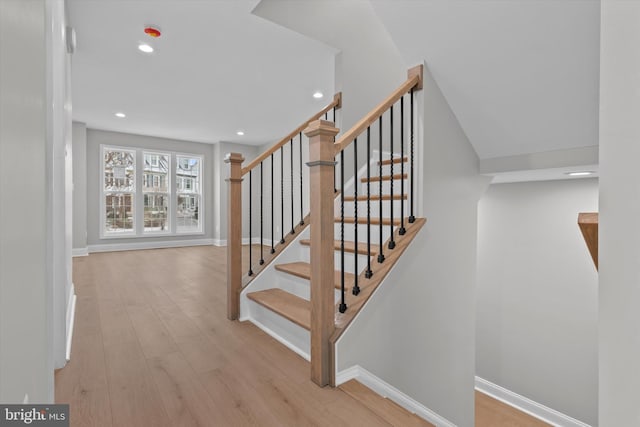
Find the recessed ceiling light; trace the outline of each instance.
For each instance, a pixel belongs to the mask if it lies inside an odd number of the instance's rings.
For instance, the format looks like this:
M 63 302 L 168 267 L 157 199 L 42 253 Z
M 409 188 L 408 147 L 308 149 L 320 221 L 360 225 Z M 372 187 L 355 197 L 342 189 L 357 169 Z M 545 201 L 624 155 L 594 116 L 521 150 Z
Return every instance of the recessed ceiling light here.
M 139 50 L 145 53 L 151 53 L 154 51 L 153 47 L 147 44 L 143 43 L 138 46 L 138 48 Z
M 594 172 L 592 171 L 577 171 L 573 172 L 567 172 L 566 174 L 570 176 L 586 176 L 594 174 Z
M 245 133 L 243 132 L 245 131 L 239 130 L 235 133 L 239 136 L 244 136 Z
M 116 114 L 115 112 L 115 116 L 119 118 L 125 118 L 126 116 L 127 115 L 121 112 L 117 112 Z
M 313 95 L 314 98 L 318 99 L 323 98 L 323 93 L 319 91 L 316 91 Z

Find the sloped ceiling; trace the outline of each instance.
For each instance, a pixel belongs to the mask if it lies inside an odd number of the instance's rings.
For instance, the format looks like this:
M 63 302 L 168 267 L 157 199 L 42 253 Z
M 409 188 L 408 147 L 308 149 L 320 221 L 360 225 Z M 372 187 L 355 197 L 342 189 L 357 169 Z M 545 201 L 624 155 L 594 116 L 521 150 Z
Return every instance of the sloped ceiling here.
M 250 14 L 257 0 L 134 0 L 69 0 L 70 21 L 77 33 L 77 50 L 72 59 L 73 111 L 74 120 L 85 122 L 93 128 L 203 142 L 223 141 L 261 144 L 282 137 L 333 99 L 334 49 Z M 155 24 L 162 30 L 162 37 L 155 41 L 143 33 L 144 25 Z M 153 54 L 143 54 L 136 48 L 142 40 L 156 47 Z M 325 92 L 324 99 L 316 100 L 311 96 L 316 89 Z M 119 111 L 126 113 L 126 119 L 118 119 L 113 114 Z M 246 132 L 244 138 L 235 134 L 240 128 Z
M 425 60 L 481 159 L 511 156 L 598 145 L 600 1 L 594 0 L 370 0 L 408 65 Z

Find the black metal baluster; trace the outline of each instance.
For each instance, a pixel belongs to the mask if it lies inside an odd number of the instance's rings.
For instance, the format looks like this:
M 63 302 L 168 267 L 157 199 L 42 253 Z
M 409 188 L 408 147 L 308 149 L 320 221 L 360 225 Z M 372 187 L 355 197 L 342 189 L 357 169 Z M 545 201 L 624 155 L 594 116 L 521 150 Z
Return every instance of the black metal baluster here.
M 271 157 L 271 248 L 270 252 L 271 254 L 275 253 L 274 242 L 275 237 L 274 230 L 274 173 L 274 157 L 272 152 Z
M 280 176 L 281 184 L 281 237 L 280 244 L 285 244 L 284 235 L 284 180 L 283 176 L 284 172 L 284 157 L 283 146 L 280 147 L 281 161 L 281 178 Z
M 379 243 L 380 251 L 377 258 L 379 264 L 380 263 L 384 262 L 385 258 L 383 251 L 383 222 L 382 218 L 383 214 L 382 197 L 382 187 L 383 183 L 382 178 L 382 141 L 383 137 L 382 124 L 382 116 L 380 116 L 379 121 L 379 177 L 378 175 L 379 183 L 379 192 L 378 196 L 379 206 Z
M 410 215 L 408 221 L 410 223 L 415 223 L 414 208 L 414 90 L 412 87 L 410 94 L 410 136 L 410 200 Z
M 249 265 L 248 276 L 253 276 L 252 265 L 252 169 L 249 172 Z
M 370 126 L 368 126 L 367 131 L 367 269 L 365 273 L 365 278 L 371 278 L 373 274 L 371 267 L 371 209 L 370 178 L 371 178 L 370 171 L 370 164 L 371 162 L 369 157 L 370 155 Z
M 399 235 L 403 235 L 406 234 L 404 214 L 404 202 L 405 198 L 404 185 L 404 95 L 403 95 L 400 102 L 401 122 L 400 133 L 401 155 L 401 185 L 400 204 L 400 208 L 401 212 L 400 217 L 401 223 L 399 231 Z
M 338 192 L 337 191 L 336 180 L 337 182 L 336 173 L 336 168 L 335 164 L 336 162 L 336 158 L 334 155 L 334 193 Z M 336 109 L 334 105 L 333 110 L 333 115 L 334 127 L 336 124 Z M 335 142 L 335 135 L 334 137 L 334 144 Z
M 344 149 L 340 153 L 340 161 L 341 193 L 340 197 L 341 201 L 341 211 L 340 232 L 341 246 L 340 244 L 341 262 L 341 302 L 339 308 L 340 313 L 344 313 L 347 308 L 345 300 L 345 270 L 344 239 L 344 161 Z
M 394 172 L 394 161 L 393 157 L 394 153 L 394 148 L 393 141 L 394 143 L 393 122 L 393 105 L 391 105 L 390 110 L 390 240 L 388 246 L 389 249 L 394 249 L 396 245 L 394 238 Z
M 295 234 L 294 225 L 294 208 L 293 185 L 293 171 L 294 167 L 293 156 L 293 137 L 290 141 L 290 186 L 291 208 L 291 229 L 290 234 Z
M 304 225 L 303 201 L 303 165 L 302 142 L 302 132 L 300 132 L 299 135 L 299 145 L 300 153 L 299 151 L 300 159 L 300 200 L 300 225 Z
M 353 295 L 358 295 L 360 292 L 360 288 L 358 284 L 358 277 L 359 273 L 358 266 L 359 245 L 358 234 L 358 191 L 357 189 L 359 184 L 357 178 L 358 163 L 357 162 L 357 136 L 354 140 L 354 173 L 355 177 L 354 182 L 354 246 L 355 244 L 354 253 L 354 286 L 352 290 Z
M 260 165 L 260 259 L 259 264 L 262 265 L 264 264 L 263 249 L 263 163 L 261 160 Z

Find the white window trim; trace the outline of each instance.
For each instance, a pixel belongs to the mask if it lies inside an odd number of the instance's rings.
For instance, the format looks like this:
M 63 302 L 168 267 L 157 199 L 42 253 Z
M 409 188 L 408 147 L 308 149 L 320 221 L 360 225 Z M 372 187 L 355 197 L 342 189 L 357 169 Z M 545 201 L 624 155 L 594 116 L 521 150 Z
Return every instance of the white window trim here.
M 100 221 L 99 239 L 103 240 L 147 238 L 185 236 L 200 236 L 206 234 L 205 223 L 207 215 L 204 172 L 205 168 L 204 155 L 200 154 L 170 151 L 161 151 L 139 147 L 122 146 L 107 144 L 100 144 L 100 154 L 99 181 L 101 186 L 99 191 Z M 105 173 L 104 154 L 105 149 L 134 152 L 135 188 L 133 201 L 134 219 L 134 227 L 132 232 L 125 232 L 109 233 L 105 232 L 106 226 L 106 214 L 104 180 Z M 157 153 L 169 155 L 169 174 L 168 179 L 169 211 L 170 231 L 152 231 L 144 232 L 144 194 L 143 190 L 144 168 L 144 153 Z M 200 192 L 199 219 L 199 230 L 178 232 L 177 227 L 177 200 L 178 190 L 173 185 L 176 179 L 177 169 L 177 160 L 178 156 L 198 158 L 200 165 Z

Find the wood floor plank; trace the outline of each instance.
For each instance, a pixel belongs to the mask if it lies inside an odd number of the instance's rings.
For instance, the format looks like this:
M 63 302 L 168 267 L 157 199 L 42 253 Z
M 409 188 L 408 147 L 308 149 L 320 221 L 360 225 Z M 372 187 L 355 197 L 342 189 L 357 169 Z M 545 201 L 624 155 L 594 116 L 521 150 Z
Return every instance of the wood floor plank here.
M 516 410 L 510 406 L 503 403 L 483 393 L 475 391 L 475 411 L 476 427 L 510 426 L 511 427 L 546 427 L 550 425 L 525 413 Z
M 149 307 L 138 307 L 127 309 L 131 321 L 145 356 L 149 358 L 177 351 L 177 346 L 153 309 Z
M 429 423 L 415 416 L 391 401 L 377 394 L 367 387 L 355 380 L 350 380 L 339 387 L 352 397 L 367 407 L 390 424 L 394 426 L 411 427 L 434 427 Z
M 71 403 L 71 427 L 150 426 L 303 426 L 391 426 L 369 408 L 339 389 L 319 388 L 309 380 L 309 363 L 251 323 L 229 322 L 226 317 L 225 248 L 192 247 L 141 251 L 102 253 L 74 259 L 74 282 L 78 299 L 71 361 L 54 375 L 56 403 Z M 520 426 L 531 427 L 545 425 L 505 405 L 481 397 L 477 399 L 478 427 Z

